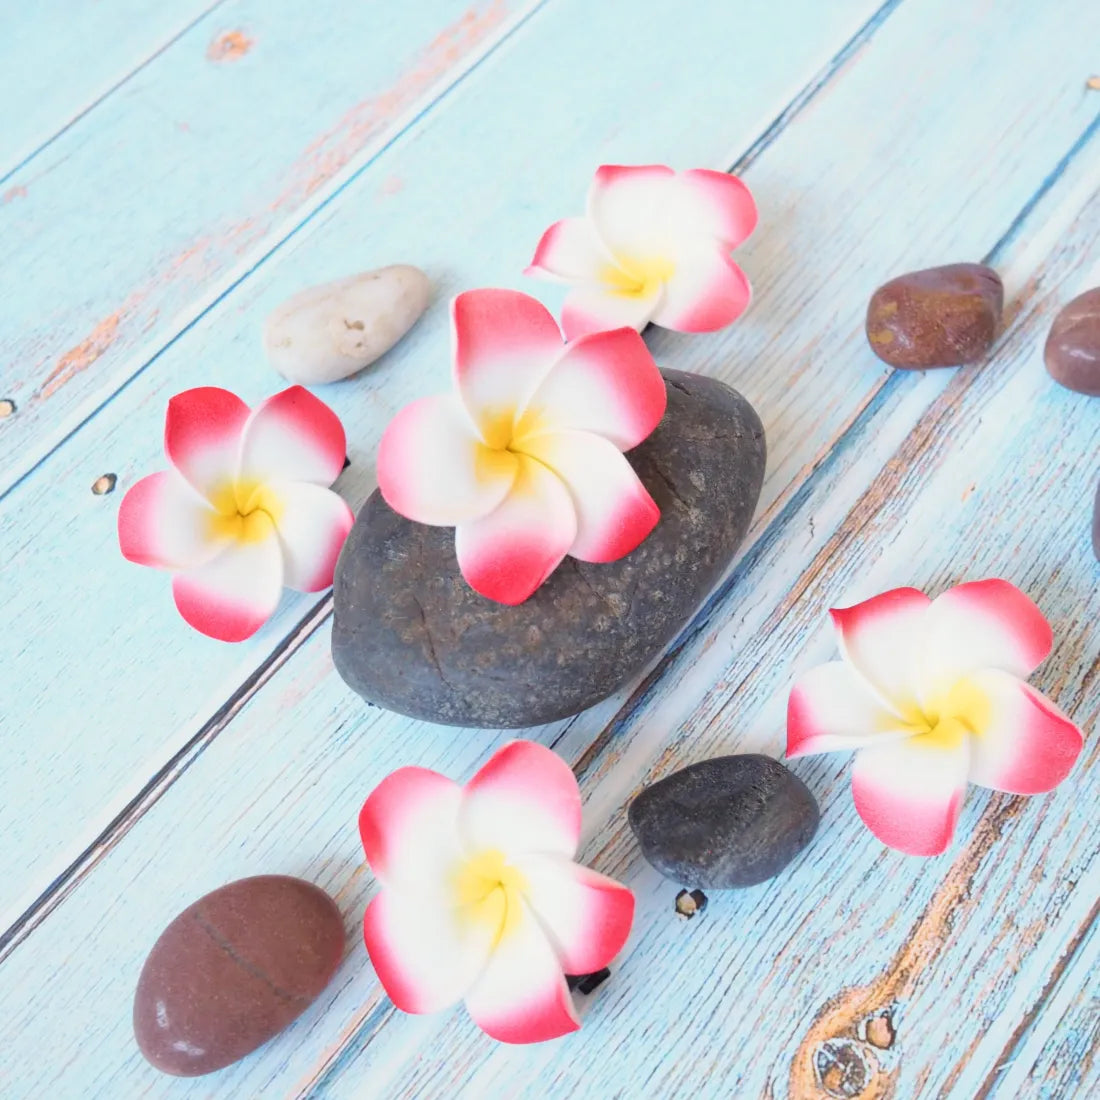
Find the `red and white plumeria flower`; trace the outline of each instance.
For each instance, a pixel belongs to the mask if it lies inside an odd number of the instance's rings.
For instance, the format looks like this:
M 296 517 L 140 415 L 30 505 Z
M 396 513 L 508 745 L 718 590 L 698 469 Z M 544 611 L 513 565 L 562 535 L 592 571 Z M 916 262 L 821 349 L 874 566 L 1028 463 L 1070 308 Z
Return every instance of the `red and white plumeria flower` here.
M 433 771 L 411 766 L 392 773 L 369 795 L 359 817 L 361 837 L 371 869 L 383 889 L 368 905 L 364 921 L 365 944 L 380 981 L 397 1007 L 412 1014 L 440 1011 L 463 999 L 475 1023 L 492 1038 L 509 1043 L 540 1042 L 580 1028 L 564 974 L 587 974 L 605 967 L 625 944 L 633 921 L 634 897 L 626 887 L 574 862 L 581 828 L 581 799 L 571 768 L 550 749 L 523 739 L 502 746 L 465 787 Z
M 1026 796 L 1051 790 L 1067 776 L 1082 749 L 1082 733 L 1052 702 L 1023 681 L 1051 652 L 1052 629 L 1034 603 L 1007 580 L 992 579 L 958 585 L 933 600 L 914 588 L 895 589 L 850 608 L 831 611 L 843 660 L 815 667 L 795 685 L 788 702 L 787 753 L 789 757 L 856 748 L 852 784 L 856 810 L 873 833 L 886 844 L 909 854 L 927 856 L 943 853 L 951 841 L 968 783 Z
M 164 449 L 173 468 L 144 477 L 126 493 L 117 518 L 121 551 L 128 560 L 174 572 L 172 590 L 179 613 L 194 629 L 222 641 L 241 641 L 253 635 L 274 612 L 284 586 L 311 593 L 332 585 L 336 559 L 355 519 L 348 505 L 329 487 L 343 469 L 346 449 L 345 432 L 334 411 L 299 385 L 274 395 L 252 410 L 234 393 L 215 387 L 194 388 L 174 396 L 167 405 Z
M 376 464 L 380 491 L 393 510 L 419 523 L 456 527 L 456 554 L 463 577 L 478 593 L 510 606 L 526 601 L 567 555 L 589 562 L 611 562 L 633 551 L 657 523 L 660 511 L 622 453 L 638 445 L 656 428 L 666 408 L 666 386 L 642 338 L 631 328 L 596 333 L 565 344 L 551 314 L 536 299 L 511 290 L 481 289 L 459 294 L 451 304 L 455 393 L 422 398 L 403 409 L 385 430 Z
M 526 273 L 573 285 L 561 315 L 567 338 L 626 325 L 641 330 L 649 322 L 681 332 L 709 332 L 728 326 L 744 312 L 751 298 L 750 282 L 728 254 L 751 234 L 757 222 L 757 207 L 746 185 L 737 177 L 704 168 L 677 172 L 663 165 L 603 166 L 598 169 L 588 192 L 586 217 L 571 217 L 555 223 L 544 233 Z

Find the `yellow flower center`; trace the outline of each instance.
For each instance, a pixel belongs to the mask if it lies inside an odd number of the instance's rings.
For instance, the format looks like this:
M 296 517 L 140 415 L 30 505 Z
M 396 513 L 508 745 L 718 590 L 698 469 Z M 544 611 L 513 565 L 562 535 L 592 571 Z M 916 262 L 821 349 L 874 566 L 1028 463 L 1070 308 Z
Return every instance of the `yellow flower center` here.
M 253 543 L 262 541 L 270 536 L 283 508 L 282 502 L 268 486 L 256 481 L 236 481 L 228 480 L 216 487 L 209 498 L 215 512 L 208 518 L 208 534 L 216 540 L 230 540 L 242 543 Z
M 675 266 L 671 260 L 661 257 L 652 257 L 645 259 L 637 259 L 629 257 L 617 257 L 617 264 L 606 264 L 600 272 L 601 280 L 611 293 L 626 298 L 646 298 L 656 294 L 661 285 L 669 280 L 674 274 Z
M 923 707 L 915 702 L 908 702 L 903 708 L 904 727 L 911 732 L 914 742 L 924 747 L 945 749 L 954 748 L 969 734 L 980 735 L 988 728 L 991 708 L 988 697 L 971 680 L 964 678 L 956 682 L 947 689 L 933 695 Z
M 491 931 L 494 946 L 517 925 L 522 916 L 522 895 L 529 887 L 521 871 L 506 862 L 505 854 L 497 849 L 487 849 L 461 863 L 454 877 L 454 894 L 460 918 L 471 924 L 477 924 Z

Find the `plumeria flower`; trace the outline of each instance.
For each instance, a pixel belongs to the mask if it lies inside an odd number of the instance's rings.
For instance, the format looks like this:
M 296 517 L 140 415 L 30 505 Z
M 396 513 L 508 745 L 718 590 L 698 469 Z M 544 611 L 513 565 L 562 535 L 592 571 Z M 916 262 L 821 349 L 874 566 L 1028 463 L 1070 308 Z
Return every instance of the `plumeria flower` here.
M 345 432 L 334 411 L 299 385 L 274 395 L 252 410 L 232 392 L 212 387 L 195 388 L 176 395 L 168 404 L 164 441 L 171 469 L 144 477 L 125 494 L 118 516 L 120 550 L 129 561 L 173 571 L 173 596 L 180 614 L 194 629 L 222 641 L 240 641 L 254 634 L 274 612 L 284 586 L 311 593 L 332 585 L 336 559 L 355 519 L 346 502 L 328 488 L 341 472 L 345 458 Z
M 794 686 L 788 703 L 787 752 L 788 757 L 856 748 L 852 782 L 856 810 L 873 833 L 886 844 L 909 854 L 927 856 L 943 853 L 951 841 L 968 783 L 1026 796 L 1051 790 L 1068 775 L 1082 747 L 1082 733 L 1052 702 L 1023 681 L 1050 653 L 1053 631 L 1033 602 L 1006 580 L 992 579 L 958 585 L 933 600 L 914 588 L 892 590 L 850 608 L 831 611 L 843 660 L 815 667 Z
M 409 766 L 390 774 L 369 796 L 358 819 L 366 856 L 382 891 L 369 903 L 364 920 L 365 943 L 379 979 L 397 1007 L 409 1013 L 433 1013 L 463 1000 L 475 1023 L 492 1038 L 508 1043 L 530 1043 L 555 1038 L 580 1028 L 564 974 L 587 974 L 605 967 L 624 946 L 633 921 L 634 897 L 627 887 L 573 862 L 581 829 L 581 804 L 578 786 L 570 767 L 550 749 L 522 739 L 502 746 L 465 787 L 433 771 Z
M 574 286 L 563 307 L 562 324 L 568 338 L 625 325 L 640 330 L 649 322 L 681 332 L 709 332 L 725 327 L 738 318 L 748 306 L 752 292 L 745 274 L 728 255 L 753 232 L 758 212 L 748 187 L 737 177 L 703 168 L 677 172 L 665 166 L 600 166 L 588 191 L 586 217 L 571 217 L 555 223 L 543 234 L 527 273 Z
M 404 408 L 388 426 L 381 441 L 377 467 L 380 492 L 393 510 L 419 523 L 456 527 L 456 553 L 462 575 L 478 593 L 510 606 L 524 601 L 542 584 L 567 554 L 587 562 L 611 562 L 634 550 L 659 521 L 659 509 L 622 453 L 644 441 L 662 419 L 667 398 L 664 382 L 641 337 L 631 328 L 592 334 L 564 345 L 556 321 L 538 301 L 517 291 L 485 289 L 462 293 L 451 302 L 455 393 L 424 398 Z

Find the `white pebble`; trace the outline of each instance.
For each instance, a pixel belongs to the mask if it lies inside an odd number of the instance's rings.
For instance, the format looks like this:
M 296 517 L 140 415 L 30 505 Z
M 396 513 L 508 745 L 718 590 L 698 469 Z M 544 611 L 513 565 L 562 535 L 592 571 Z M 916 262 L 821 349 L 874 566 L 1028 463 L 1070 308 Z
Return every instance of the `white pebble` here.
M 299 292 L 278 306 L 265 321 L 264 344 L 270 363 L 285 379 L 302 384 L 323 384 L 346 378 L 369 365 L 391 348 L 407 332 L 426 309 L 430 293 L 430 283 L 424 272 L 410 265 L 396 265 L 343 278 Z

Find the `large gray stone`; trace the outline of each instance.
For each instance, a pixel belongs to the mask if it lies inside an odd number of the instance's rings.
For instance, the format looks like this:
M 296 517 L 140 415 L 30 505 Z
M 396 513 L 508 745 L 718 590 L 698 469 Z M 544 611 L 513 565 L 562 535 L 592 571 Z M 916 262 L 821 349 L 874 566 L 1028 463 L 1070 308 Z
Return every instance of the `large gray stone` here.
M 765 465 L 765 436 L 757 414 L 742 396 L 715 379 L 667 370 L 668 410 L 658 429 L 628 457 L 663 513 L 656 529 L 631 555 L 611 564 L 587 564 L 568 558 L 529 600 L 515 608 L 497 604 L 475 593 L 460 576 L 455 556 L 453 530 L 416 524 L 393 512 L 376 491 L 364 505 L 340 556 L 335 577 L 334 663 L 345 681 L 369 702 L 411 716 L 445 724 L 502 728 L 528 727 L 575 714 L 616 692 L 675 636 L 726 569 L 745 534 L 759 496 Z

